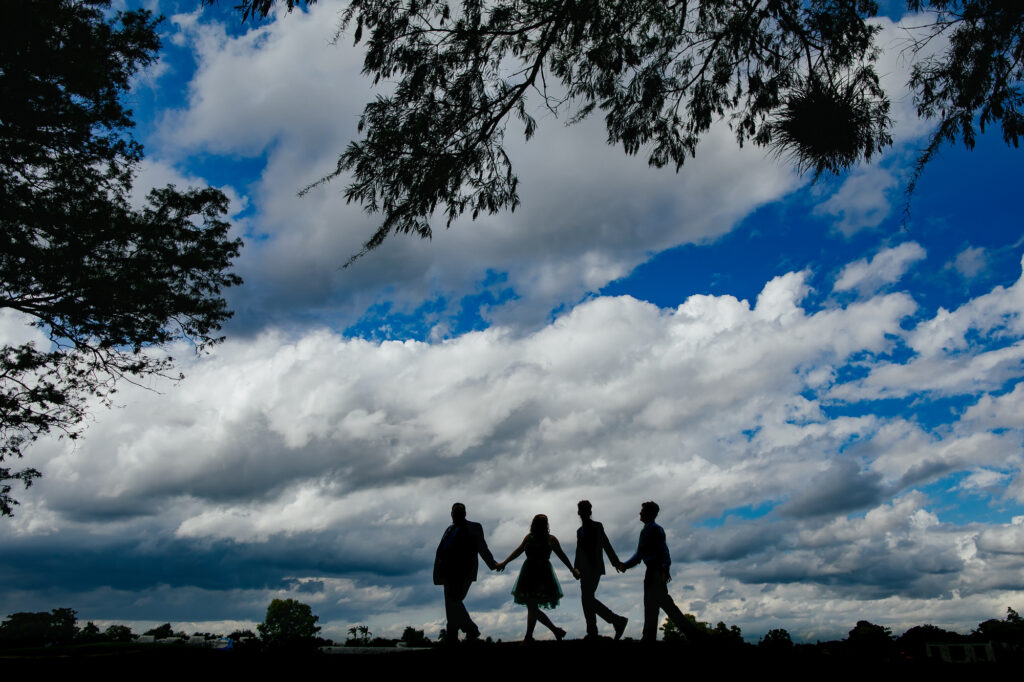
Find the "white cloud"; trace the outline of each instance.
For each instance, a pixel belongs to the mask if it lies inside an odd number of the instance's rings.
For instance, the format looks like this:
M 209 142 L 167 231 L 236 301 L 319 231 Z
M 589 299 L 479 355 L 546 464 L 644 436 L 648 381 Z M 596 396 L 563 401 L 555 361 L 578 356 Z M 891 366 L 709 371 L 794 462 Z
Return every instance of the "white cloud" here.
M 32 343 L 40 350 L 44 350 L 49 347 L 50 342 L 47 336 L 40 328 L 32 326 L 32 322 L 37 318 L 10 308 L 0 308 L 0 346 L 17 345 Z
M 834 216 L 837 220 L 835 227 L 847 237 L 862 229 L 878 227 L 891 211 L 889 193 L 898 184 L 896 179 L 889 171 L 879 166 L 875 165 L 853 171 L 843 182 L 838 191 L 814 209 L 814 214 L 821 215 Z
M 988 265 L 988 252 L 983 247 L 968 247 L 958 253 L 951 265 L 964 279 L 971 280 L 987 269 Z
M 834 291 L 843 291 L 856 290 L 863 295 L 873 294 L 885 286 L 899 281 L 913 263 L 925 258 L 926 252 L 917 242 L 906 242 L 895 247 L 883 249 L 869 260 L 865 258 L 849 264 L 842 269 L 834 286 Z
M 1012 519 L 1012 523 L 986 529 L 977 537 L 977 546 L 980 551 L 1010 554 L 1024 554 L 1024 516 L 1017 516 Z
M 970 300 L 952 312 L 941 307 L 932 318 L 923 320 L 904 335 L 908 347 L 916 354 L 908 363 L 886 362 L 875 364 L 865 378 L 836 387 L 831 393 L 834 398 L 846 400 L 903 397 L 916 392 L 931 391 L 940 395 L 974 394 L 983 391 L 995 391 L 1010 381 L 1021 376 L 1024 351 L 1024 278 L 1020 278 L 1010 287 L 997 286 L 990 292 Z
M 995 487 L 1004 485 L 1010 477 L 1007 474 L 989 469 L 981 469 L 972 473 L 960 483 L 959 487 L 964 490 L 971 491 L 984 491 Z
M 152 189 L 173 185 L 181 191 L 193 188 L 204 188 L 209 186 L 208 182 L 191 174 L 184 173 L 167 162 L 146 158 L 139 164 L 132 188 L 131 201 L 136 208 L 141 208 L 145 203 L 145 198 Z M 248 198 L 242 195 L 233 187 L 227 185 L 216 188 L 225 194 L 229 201 L 228 217 L 236 221 L 235 230 L 238 231 L 238 214 L 247 208 Z
M 1015 385 L 1012 391 L 999 396 L 983 395 L 976 404 L 967 409 L 961 421 L 969 424 L 975 428 L 997 429 L 1018 428 L 1021 424 L 1021 416 L 1024 412 L 1024 382 Z
M 933 122 L 918 116 L 913 94 L 908 85 L 913 63 L 938 54 L 949 46 L 945 33 L 930 40 L 916 56 L 913 50 L 915 36 L 921 36 L 931 22 L 924 21 L 921 15 L 908 14 L 897 23 L 885 18 L 877 18 L 871 21 L 882 29 L 876 37 L 876 43 L 882 50 L 876 64 L 876 71 L 879 75 L 881 84 L 891 102 L 890 116 L 895 120 L 891 133 L 896 146 L 915 143 L 933 128 Z

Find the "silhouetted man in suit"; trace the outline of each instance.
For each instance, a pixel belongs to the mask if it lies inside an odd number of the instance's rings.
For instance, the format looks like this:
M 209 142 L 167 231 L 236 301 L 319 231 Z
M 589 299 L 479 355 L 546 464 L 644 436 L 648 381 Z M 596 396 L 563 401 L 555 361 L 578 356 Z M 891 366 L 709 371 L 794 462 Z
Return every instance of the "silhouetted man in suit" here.
M 466 634 L 467 641 L 479 639 L 480 631 L 470 617 L 463 603 L 471 583 L 477 579 L 478 554 L 490 569 L 494 570 L 496 563 L 485 541 L 482 525 L 466 520 L 466 509 L 463 503 L 454 503 L 451 510 L 452 523 L 446 530 L 436 551 L 433 576 L 434 584 L 443 585 L 447 624 L 446 636 L 449 642 L 456 643 L 460 629 Z
M 667 589 L 667 584 L 671 579 L 669 571 L 671 560 L 667 546 L 665 532 L 655 521 L 660 510 L 658 505 L 651 500 L 642 504 L 639 516 L 644 525 L 639 538 L 637 551 L 632 557 L 622 564 L 619 570 L 624 571 L 638 564 L 642 561 L 646 564 L 646 572 L 644 582 L 644 609 L 645 619 L 642 637 L 643 642 L 655 642 L 657 638 L 660 609 L 664 611 L 683 635 L 691 635 L 695 629 L 675 604 Z
M 608 539 L 601 523 L 591 520 L 592 506 L 589 501 L 583 500 L 578 503 L 578 512 L 582 523 L 577 532 L 577 540 L 574 567 L 579 570 L 581 591 L 582 606 L 586 623 L 587 639 L 596 639 L 598 635 L 596 615 L 613 625 L 615 630 L 615 639 L 621 638 L 626 626 L 628 619 L 613 612 L 596 598 L 596 592 L 601 576 L 605 574 L 604 556 L 606 552 L 613 566 L 618 568 L 621 564 Z

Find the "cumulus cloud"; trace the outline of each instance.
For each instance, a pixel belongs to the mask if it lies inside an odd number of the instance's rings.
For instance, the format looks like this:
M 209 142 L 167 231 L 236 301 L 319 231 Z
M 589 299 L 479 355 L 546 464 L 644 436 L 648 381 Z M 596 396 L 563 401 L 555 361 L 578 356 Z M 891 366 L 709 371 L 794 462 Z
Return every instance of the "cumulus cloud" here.
M 754 304 L 728 296 L 694 296 L 667 310 L 629 297 L 596 297 L 533 332 L 496 327 L 435 342 L 368 342 L 323 329 L 301 332 L 268 331 L 253 340 L 228 341 L 209 357 L 185 362 L 186 383 L 124 392 L 122 409 L 100 413 L 83 443 L 42 443 L 28 462 L 48 472 L 12 524 L 1 529 L 22 581 L 51 579 L 61 556 L 95 557 L 75 563 L 81 591 L 157 595 L 166 581 L 182 600 L 194 590 L 267 596 L 270 590 L 303 590 L 302 595 L 338 594 L 320 602 L 325 620 L 376 619 L 390 627 L 407 613 L 430 615 L 438 597 L 427 588 L 432 555 L 452 499 L 464 500 L 498 555 L 517 545 L 534 513 L 548 513 L 555 534 L 572 537 L 576 499 L 590 498 L 620 552 L 635 545 L 637 502 L 657 498 L 676 558 L 683 595 L 702 617 L 757 618 L 788 590 L 803 590 L 811 602 L 892 598 L 914 601 L 971 592 L 985 599 L 1007 586 L 1015 565 L 1002 535 L 944 524 L 914 487 L 952 472 L 994 467 L 1016 477 L 1021 469 L 1020 423 L 1004 426 L 1001 405 L 1019 399 L 1018 392 L 998 394 L 984 372 L 1010 371 L 984 364 L 968 389 L 983 398 L 946 432 L 934 433 L 899 417 L 827 415 L 845 386 L 864 384 L 864 379 L 843 380 L 845 366 L 867 364 L 872 394 L 889 390 L 881 377 L 895 377 L 898 391 L 932 391 L 933 376 L 876 373 L 896 342 L 923 349 L 919 329 L 942 322 L 947 345 L 957 346 L 954 330 L 1012 340 L 1021 334 L 1004 315 L 1021 282 L 904 328 L 916 305 L 905 293 L 881 294 L 813 312 L 804 309 L 808 272 L 785 274 L 766 283 Z M 475 606 L 498 633 L 513 634 L 518 622 L 506 596 L 514 576 L 494 575 L 474 587 Z M 743 506 L 770 510 L 760 521 L 731 517 L 720 530 L 692 530 L 695 524 Z M 638 608 L 640 583 L 621 582 L 607 588 L 627 608 Z M 343 596 L 348 580 L 384 590 L 379 600 Z M 259 610 L 246 601 L 218 618 L 256 618 Z M 991 351 L 968 343 L 957 355 L 982 359 Z M 211 574 L 185 569 L 196 561 L 221 568 Z
M 885 286 L 899 281 L 913 263 L 925 258 L 926 252 L 917 242 L 906 242 L 895 247 L 883 249 L 869 260 L 865 258 L 849 264 L 842 269 L 834 286 L 834 291 L 845 291 L 856 290 L 863 295 L 871 295 Z
M 1011 554 L 1024 554 L 1024 516 L 1015 516 L 1010 523 L 987 529 L 981 532 L 977 539 L 977 546 L 980 551 Z
M 967 247 L 957 254 L 951 265 L 963 278 L 969 280 L 973 279 L 986 270 L 988 263 L 988 254 L 987 250 L 981 247 Z
M 889 215 L 891 208 L 888 194 L 897 185 L 897 180 L 888 170 L 876 165 L 855 171 L 845 179 L 839 189 L 825 201 L 815 208 L 815 214 L 831 216 L 836 219 L 835 228 L 849 237 L 860 229 L 877 227 Z
M 833 397 L 846 400 L 903 397 L 915 392 L 928 391 L 940 395 L 976 394 L 980 391 L 995 391 L 1020 377 L 1024 350 L 1024 342 L 1020 339 L 1024 331 L 1024 279 L 1019 279 L 1009 287 L 997 286 L 990 292 L 972 299 L 952 312 L 940 307 L 933 317 L 923 320 L 904 335 L 906 346 L 914 353 L 909 362 L 880 362 L 875 365 L 864 378 L 837 386 L 832 391 Z
M 961 420 L 975 428 L 998 429 L 1012 429 L 1020 426 L 1020 415 L 1024 413 L 1024 383 L 1017 383 L 1012 391 L 999 395 L 984 394 L 977 403 L 968 408 Z

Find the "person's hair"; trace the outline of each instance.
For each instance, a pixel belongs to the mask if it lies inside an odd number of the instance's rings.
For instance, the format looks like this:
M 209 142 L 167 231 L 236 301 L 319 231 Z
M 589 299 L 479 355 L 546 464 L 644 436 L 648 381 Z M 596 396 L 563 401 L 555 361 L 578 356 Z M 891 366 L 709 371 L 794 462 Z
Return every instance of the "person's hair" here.
M 537 537 L 545 537 L 549 535 L 549 527 L 548 518 L 543 514 L 538 514 L 533 519 L 531 523 L 530 530 L 531 534 Z
M 592 507 L 591 503 L 587 500 L 582 500 L 578 502 L 578 514 L 582 517 L 590 517 L 592 513 Z
M 660 510 L 660 509 L 657 503 L 653 501 L 649 501 L 642 503 L 641 508 L 648 514 L 649 514 L 652 520 L 656 518 Z

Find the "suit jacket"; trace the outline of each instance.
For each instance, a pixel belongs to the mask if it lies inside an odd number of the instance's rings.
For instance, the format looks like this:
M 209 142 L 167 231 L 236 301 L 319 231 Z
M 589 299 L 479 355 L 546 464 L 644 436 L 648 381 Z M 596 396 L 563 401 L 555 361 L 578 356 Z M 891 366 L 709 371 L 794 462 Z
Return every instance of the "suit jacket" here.
M 618 562 L 618 558 L 611 545 L 600 522 L 589 520 L 583 522 L 577 533 L 577 541 L 574 565 L 583 575 L 605 575 L 604 553 L 606 552 L 613 563 Z
M 669 569 L 671 562 L 664 529 L 652 521 L 644 525 L 640 534 L 636 553 L 623 564 L 628 569 L 643 561 L 647 567 L 647 578 L 659 577 L 665 579 L 669 579 Z
M 496 563 L 486 543 L 482 526 L 478 523 L 469 521 L 459 524 L 451 524 L 444 533 L 436 551 L 433 575 L 433 584 L 457 583 L 477 580 L 478 556 L 482 557 L 487 567 L 492 568 Z

